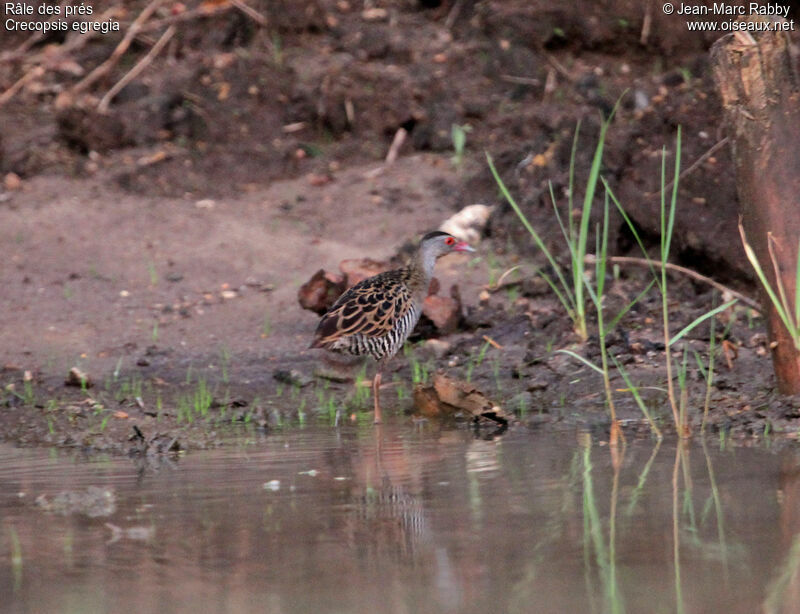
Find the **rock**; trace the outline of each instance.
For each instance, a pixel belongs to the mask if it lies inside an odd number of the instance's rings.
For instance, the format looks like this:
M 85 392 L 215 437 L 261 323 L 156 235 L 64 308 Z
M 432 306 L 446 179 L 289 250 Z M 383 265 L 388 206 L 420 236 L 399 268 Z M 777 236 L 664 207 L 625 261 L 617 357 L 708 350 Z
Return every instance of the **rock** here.
M 312 383 L 313 379 L 294 369 L 288 370 L 280 369 L 273 372 L 273 378 L 279 382 L 293 386 L 304 387 Z
M 341 383 L 351 382 L 354 379 L 352 375 L 344 370 L 328 365 L 321 365 L 314 370 L 314 376 L 334 382 Z
M 22 185 L 22 180 L 15 172 L 10 172 L 5 175 L 4 180 L 4 185 L 7 190 L 12 191 L 20 189 Z
M 70 386 L 90 388 L 95 384 L 91 379 L 88 374 L 76 367 L 71 368 L 65 381 L 65 385 Z
M 457 328 L 460 319 L 461 311 L 461 307 L 460 303 L 450 297 L 443 297 L 436 295 L 427 296 L 423 305 L 423 314 L 429 318 L 434 324 L 437 330 L 443 334 L 448 334 L 454 332 Z
M 332 273 L 328 273 L 321 268 L 313 275 L 309 281 L 302 285 L 298 291 L 298 300 L 302 308 L 313 311 L 321 315 L 325 313 L 345 290 L 345 277 Z
M 431 355 L 437 359 L 441 359 L 450 351 L 451 347 L 450 343 L 439 339 L 427 339 L 423 345 L 423 351 Z
M 527 390 L 530 391 L 534 391 L 545 390 L 549 385 L 548 381 L 542 377 L 537 377 L 528 381 Z
M 493 210 L 493 207 L 481 204 L 474 204 L 463 208 L 462 210 L 452 216 L 438 227 L 440 230 L 451 234 L 459 239 L 473 244 L 479 242 Z
M 413 396 L 414 405 L 416 412 L 426 417 L 441 417 L 443 413 L 441 404 L 433 387 L 417 384 L 414 389 Z
M 457 285 L 451 286 L 450 293 L 451 297 L 442 297 L 437 295 L 439 288 L 438 280 L 434 279 L 434 283 L 432 283 L 428 295 L 423 304 L 423 316 L 431 321 L 439 333 L 445 335 L 454 332 L 458 327 L 460 323 L 462 314 L 462 304 L 459 290 Z
M 362 11 L 361 16 L 364 21 L 369 22 L 374 22 L 387 21 L 389 17 L 388 10 L 384 8 L 369 8 Z
M 432 386 L 416 385 L 414 392 L 414 400 L 416 409 L 427 417 L 443 417 L 461 415 L 470 419 L 474 422 L 486 420 L 505 425 L 511 420 L 511 416 L 491 401 L 479 390 L 469 382 L 452 378 L 441 373 L 437 373 L 434 377 Z
M 534 404 L 534 398 L 531 392 L 526 391 L 513 396 L 508 402 L 508 407 L 513 411 L 523 414 L 531 411 Z
M 115 113 L 102 114 L 94 110 L 72 106 L 57 113 L 56 118 L 58 137 L 70 147 L 82 151 L 92 151 L 105 152 L 133 144 L 131 137 L 126 133 L 125 122 Z

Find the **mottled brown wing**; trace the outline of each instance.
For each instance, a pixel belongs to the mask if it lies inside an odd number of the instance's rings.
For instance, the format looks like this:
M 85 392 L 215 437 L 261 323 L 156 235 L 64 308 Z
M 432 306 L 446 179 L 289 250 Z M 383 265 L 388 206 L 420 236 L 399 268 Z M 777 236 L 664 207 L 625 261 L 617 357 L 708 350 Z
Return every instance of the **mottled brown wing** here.
M 362 281 L 354 286 L 342 295 L 322 318 L 316 330 L 314 340 L 311 347 L 326 347 L 338 339 L 360 333 L 366 337 L 380 337 L 389 333 L 412 306 L 412 298 L 405 282 L 405 271 L 398 270 L 385 272 Z

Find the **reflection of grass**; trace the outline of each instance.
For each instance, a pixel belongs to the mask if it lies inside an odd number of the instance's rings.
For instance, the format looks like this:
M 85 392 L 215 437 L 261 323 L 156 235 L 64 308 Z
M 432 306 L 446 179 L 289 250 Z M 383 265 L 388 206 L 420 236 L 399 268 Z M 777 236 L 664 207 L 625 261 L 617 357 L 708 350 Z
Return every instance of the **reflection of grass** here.
M 602 585 L 605 605 L 603 611 L 622 614 L 625 610 L 617 579 L 616 554 L 616 504 L 618 493 L 619 463 L 615 470 L 611 496 L 611 507 L 608 526 L 609 534 L 607 546 L 603 534 L 603 523 L 600 516 L 595 498 L 592 475 L 593 469 L 591 461 L 591 440 L 584 442 L 583 465 L 583 506 L 584 528 L 584 565 L 587 572 L 592 567 L 590 560 L 593 554 Z M 591 578 L 587 576 L 587 586 L 591 587 Z M 596 592 L 589 590 L 590 595 Z
M 711 458 L 708 452 L 707 443 L 705 439 L 701 438 L 702 449 L 705 457 L 707 470 L 711 487 L 711 500 L 714 506 L 718 538 L 722 560 L 725 584 L 727 584 L 729 579 L 728 566 L 728 551 L 727 542 L 725 534 L 725 526 L 722 503 Z
M 679 503 L 679 470 L 682 457 L 681 448 L 685 447 L 684 442 L 679 442 L 677 447 L 672 479 L 672 509 L 673 531 L 673 554 L 674 576 L 674 584 L 676 603 L 676 612 L 683 613 L 684 609 L 683 605 L 681 575 L 680 558 L 680 526 Z
M 9 527 L 8 530 L 9 539 L 11 543 L 11 565 L 14 582 L 14 592 L 17 592 L 21 587 L 22 582 L 23 560 L 21 544 L 18 533 L 14 527 Z
M 794 600 L 796 579 L 800 570 L 800 534 L 796 534 L 792 540 L 791 546 L 784 561 L 778 568 L 776 577 L 770 583 L 763 604 L 763 614 L 778 614 L 792 610 L 796 605 Z
M 661 438 L 659 438 L 656 443 L 650 456 L 639 476 L 636 486 L 631 493 L 630 500 L 626 511 L 626 515 L 630 516 L 635 510 L 642 493 L 651 468 L 661 446 Z

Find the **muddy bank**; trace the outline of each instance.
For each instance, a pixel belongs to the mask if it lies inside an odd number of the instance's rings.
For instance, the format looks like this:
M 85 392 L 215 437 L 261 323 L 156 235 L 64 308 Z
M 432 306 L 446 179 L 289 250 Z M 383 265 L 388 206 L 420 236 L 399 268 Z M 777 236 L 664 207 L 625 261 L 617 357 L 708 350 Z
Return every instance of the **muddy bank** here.
M 171 43 L 99 116 L 93 103 L 131 68 L 122 62 L 88 93 L 59 106 L 86 71 L 108 56 L 120 39 L 99 38 L 73 48 L 60 38 L 34 40 L 20 56 L 21 37 L 3 38 L 0 77 L 10 84 L 51 53 L 85 71 L 54 69 L 55 63 L 1 107 L 3 188 L 0 197 L 1 280 L 0 305 L 0 436 L 9 441 L 145 454 L 220 445 L 228 428 L 269 431 L 289 425 L 369 420 L 369 366 L 352 365 L 341 382 L 316 375 L 320 357 L 306 349 L 317 318 L 297 304 L 297 289 L 319 270 L 337 271 L 341 260 L 367 257 L 385 261 L 467 204 L 484 203 L 496 207 L 473 260 L 443 261 L 436 273 L 445 289 L 457 283 L 464 310 L 458 330 L 445 336 L 425 329 L 391 365 L 382 399 L 403 420 L 413 420 L 413 388 L 439 370 L 472 383 L 514 416 L 515 428 L 595 428 L 602 438 L 608 419 L 598 374 L 557 350 L 568 349 L 596 362 L 599 352 L 596 336 L 580 344 L 563 309 L 536 271 L 546 264 L 491 179 L 483 154 L 489 152 L 512 193 L 562 262 L 568 259 L 550 203 L 550 189 L 564 211 L 575 127 L 581 125 L 575 172 L 578 186 L 586 178 L 603 114 L 621 100 L 606 142 L 603 175 L 652 243 L 662 147 L 671 166 L 676 128 L 682 125 L 684 167 L 674 241 L 673 258 L 747 293 L 753 291 L 735 233 L 735 186 L 706 55 L 713 38 L 688 33 L 683 22 L 657 15 L 646 38 L 640 3 L 618 2 L 554 10 L 537 2 L 383 2 L 370 13 L 351 3 L 318 0 L 288 3 L 250 2 L 271 24 L 265 29 L 237 9 L 182 22 Z M 750 309 L 740 306 L 718 316 L 717 365 L 709 416 L 711 430 L 742 437 L 797 433 L 798 403 L 776 396 L 762 320 Z M 666 358 L 657 296 L 653 291 L 621 320 L 608 341 L 665 431 L 672 419 L 663 394 Z M 673 333 L 718 301 L 704 284 L 670 274 Z M 700 424 L 706 385 L 693 352 L 707 360 L 709 327 L 691 332 L 686 374 L 691 421 Z M 608 282 L 608 312 L 621 308 L 649 283 L 647 271 L 622 266 Z M 614 378 L 618 409 L 629 434 L 649 430 L 619 375 Z M 638 256 L 630 236 L 617 218 L 610 229 L 613 252 Z M 73 366 L 88 374 L 92 387 L 64 386 Z M 407 134 L 392 166 L 383 161 L 400 128 Z M 155 40 L 150 33 L 133 46 L 130 57 L 142 58 Z M 518 266 L 499 292 L 489 292 L 506 271 Z

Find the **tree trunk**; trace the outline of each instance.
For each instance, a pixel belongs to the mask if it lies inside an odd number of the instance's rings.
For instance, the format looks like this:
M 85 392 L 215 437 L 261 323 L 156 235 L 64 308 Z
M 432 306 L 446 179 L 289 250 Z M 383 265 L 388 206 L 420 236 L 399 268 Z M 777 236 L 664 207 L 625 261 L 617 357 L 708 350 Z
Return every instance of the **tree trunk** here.
M 773 288 L 777 288 L 776 274 L 770 258 L 769 234 L 774 238 L 773 247 L 780 277 L 790 303 L 794 308 L 798 241 L 800 234 L 800 82 L 790 54 L 790 40 L 783 30 L 751 33 L 741 32 L 725 36 L 715 43 L 711 52 L 712 65 L 731 137 L 742 223 L 748 238 Z M 762 288 L 762 302 L 767 319 L 773 363 L 780 392 L 786 394 L 800 394 L 800 353 Z M 747 21 L 779 25 L 786 22 L 782 18 L 751 16 Z

